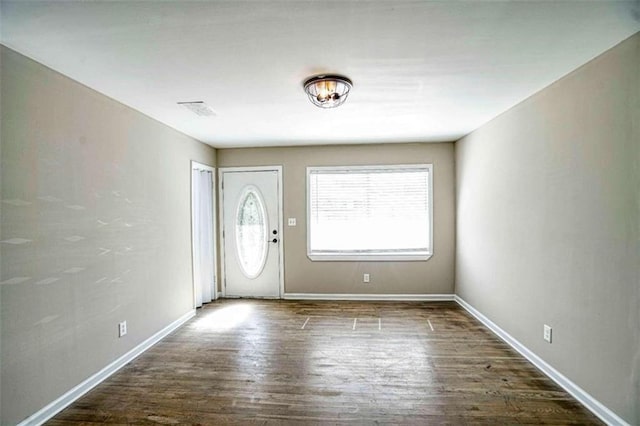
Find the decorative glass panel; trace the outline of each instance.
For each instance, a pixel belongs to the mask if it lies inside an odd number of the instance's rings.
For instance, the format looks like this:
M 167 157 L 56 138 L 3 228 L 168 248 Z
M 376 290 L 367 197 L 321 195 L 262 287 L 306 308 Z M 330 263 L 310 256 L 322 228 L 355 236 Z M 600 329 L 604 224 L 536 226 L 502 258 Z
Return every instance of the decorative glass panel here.
M 268 231 L 267 226 L 266 211 L 260 194 L 255 187 L 249 186 L 243 192 L 238 205 L 236 219 L 236 244 L 239 263 L 244 274 L 249 278 L 255 278 L 260 274 L 264 266 L 266 260 Z

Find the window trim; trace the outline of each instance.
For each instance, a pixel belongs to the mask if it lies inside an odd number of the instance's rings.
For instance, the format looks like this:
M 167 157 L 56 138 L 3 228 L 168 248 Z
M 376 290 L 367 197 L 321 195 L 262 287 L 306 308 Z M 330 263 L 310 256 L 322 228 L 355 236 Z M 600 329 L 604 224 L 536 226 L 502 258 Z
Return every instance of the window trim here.
M 429 259 L 433 256 L 433 236 L 434 232 L 433 223 L 433 164 L 424 164 L 370 165 L 344 166 L 308 166 L 306 169 L 306 197 L 307 257 L 313 261 L 425 261 Z M 405 252 L 389 253 L 368 253 L 364 254 L 344 253 L 336 253 L 318 252 L 312 253 L 310 245 L 311 241 L 311 219 L 310 176 L 312 172 L 320 170 L 331 171 L 336 171 L 345 173 L 354 172 L 360 172 L 370 170 L 411 170 L 414 169 L 426 169 L 428 173 L 428 206 L 429 234 L 428 249 L 426 252 L 414 253 Z

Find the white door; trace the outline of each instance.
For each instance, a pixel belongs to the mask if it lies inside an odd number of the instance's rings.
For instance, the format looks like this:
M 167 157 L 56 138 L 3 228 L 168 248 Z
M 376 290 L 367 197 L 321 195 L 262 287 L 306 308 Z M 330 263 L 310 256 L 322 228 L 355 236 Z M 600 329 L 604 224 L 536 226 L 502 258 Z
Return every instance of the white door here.
M 280 297 L 281 268 L 280 255 L 281 236 L 280 231 L 280 170 L 275 168 L 271 170 L 227 170 L 221 169 L 223 245 L 223 258 L 225 297 Z

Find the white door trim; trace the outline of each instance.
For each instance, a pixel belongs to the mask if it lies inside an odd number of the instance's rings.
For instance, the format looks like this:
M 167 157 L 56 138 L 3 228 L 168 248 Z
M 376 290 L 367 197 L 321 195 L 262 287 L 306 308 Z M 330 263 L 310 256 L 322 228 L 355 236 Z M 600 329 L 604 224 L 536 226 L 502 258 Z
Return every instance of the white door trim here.
M 283 298 L 285 293 L 284 290 L 284 241 L 283 237 L 284 233 L 283 208 L 283 166 L 279 165 L 271 166 L 232 167 L 222 167 L 218 168 L 218 191 L 221 201 L 223 199 L 224 172 L 231 172 L 271 171 L 277 171 L 278 193 L 278 216 L 279 214 L 278 224 L 280 244 L 278 244 L 279 248 L 279 294 L 278 298 Z M 219 218 L 218 224 L 219 226 L 219 243 L 221 267 L 220 271 L 221 283 L 222 297 L 226 297 L 225 257 L 224 242 L 224 222 L 223 201 L 218 204 Z
M 194 219 L 193 221 L 194 205 L 192 170 L 204 170 L 212 172 L 212 214 L 213 222 L 212 227 L 213 249 L 214 285 L 212 292 L 213 300 L 217 299 L 218 293 L 217 250 L 217 239 L 216 218 L 216 175 L 215 168 L 211 166 L 191 160 L 190 175 L 191 197 L 191 241 L 192 251 L 191 255 L 192 265 L 192 279 L 193 301 L 193 309 L 196 309 L 197 302 L 196 297 L 195 269 L 195 242 L 193 237 L 194 233 Z

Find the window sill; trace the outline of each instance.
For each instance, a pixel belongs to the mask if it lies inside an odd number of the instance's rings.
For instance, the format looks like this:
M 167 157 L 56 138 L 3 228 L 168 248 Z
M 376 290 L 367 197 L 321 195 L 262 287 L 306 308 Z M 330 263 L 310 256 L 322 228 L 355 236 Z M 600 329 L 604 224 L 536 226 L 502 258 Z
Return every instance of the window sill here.
M 431 258 L 433 255 L 432 253 L 416 254 L 340 254 L 332 253 L 328 254 L 318 253 L 308 253 L 307 256 L 311 261 L 425 261 Z

